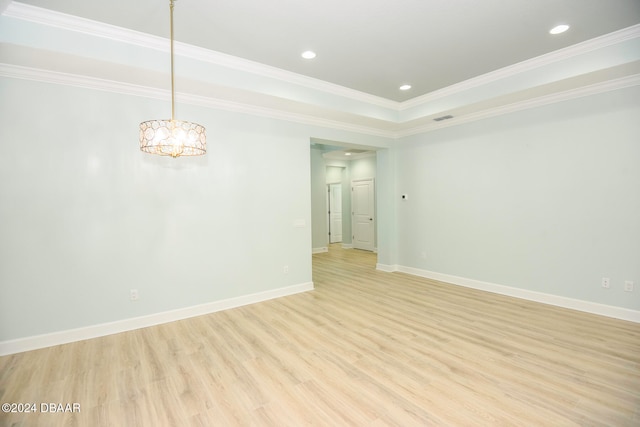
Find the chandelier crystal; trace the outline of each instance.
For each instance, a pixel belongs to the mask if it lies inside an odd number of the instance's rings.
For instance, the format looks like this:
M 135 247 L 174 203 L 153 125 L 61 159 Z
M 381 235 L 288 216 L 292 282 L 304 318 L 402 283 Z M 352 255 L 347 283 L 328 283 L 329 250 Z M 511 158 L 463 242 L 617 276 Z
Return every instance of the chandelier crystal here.
M 147 153 L 173 157 L 202 155 L 206 153 L 206 131 L 203 126 L 192 122 L 175 119 L 175 94 L 174 71 L 174 47 L 173 20 L 174 0 L 170 0 L 170 41 L 171 63 L 171 119 L 162 119 L 145 121 L 140 124 L 140 150 Z

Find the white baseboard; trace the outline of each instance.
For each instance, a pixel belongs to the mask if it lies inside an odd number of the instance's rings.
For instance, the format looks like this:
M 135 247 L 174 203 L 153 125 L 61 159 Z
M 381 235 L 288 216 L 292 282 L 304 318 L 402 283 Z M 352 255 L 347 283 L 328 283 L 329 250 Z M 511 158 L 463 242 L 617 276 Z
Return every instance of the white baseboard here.
M 353 244 L 343 243 L 342 246 L 343 249 L 353 249 Z
M 328 247 L 320 247 L 318 248 L 312 248 L 312 254 L 323 253 L 329 252 L 328 251 Z
M 99 337 L 128 331 L 212 313 L 294 294 L 309 291 L 314 289 L 313 281 L 305 283 L 252 294 L 178 309 L 134 318 L 127 319 L 80 328 L 0 342 L 0 356 L 12 354 Z
M 604 316 L 633 322 L 640 323 L 640 311 L 633 310 L 620 307 L 612 306 L 529 290 L 517 288 L 440 273 L 409 267 L 394 265 L 387 265 L 377 264 L 376 269 L 387 272 L 392 272 L 396 271 L 440 281 L 452 284 L 532 301 Z
M 399 271 L 398 269 L 398 265 L 388 265 L 377 263 L 376 265 L 376 269 L 385 272 L 394 272 Z

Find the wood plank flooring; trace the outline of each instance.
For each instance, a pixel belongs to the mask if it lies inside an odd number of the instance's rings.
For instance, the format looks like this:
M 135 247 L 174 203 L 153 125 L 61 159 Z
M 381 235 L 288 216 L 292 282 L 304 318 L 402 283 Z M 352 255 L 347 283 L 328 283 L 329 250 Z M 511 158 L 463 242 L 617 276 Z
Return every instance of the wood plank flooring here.
M 399 273 L 376 272 L 374 254 L 332 246 L 329 253 L 314 255 L 314 291 L 173 323 L 0 358 L 0 402 L 80 403 L 81 413 L 0 414 L 0 426 L 486 426 L 640 426 L 640 325 L 477 291 Z

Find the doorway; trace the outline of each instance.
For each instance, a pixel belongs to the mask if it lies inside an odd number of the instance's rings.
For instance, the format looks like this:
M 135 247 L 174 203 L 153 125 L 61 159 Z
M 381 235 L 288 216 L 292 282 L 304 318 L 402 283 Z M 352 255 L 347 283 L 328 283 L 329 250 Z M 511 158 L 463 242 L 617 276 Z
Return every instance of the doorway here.
M 342 184 L 338 183 L 327 184 L 328 227 L 329 243 L 339 243 L 343 241 L 342 202 Z
M 352 181 L 352 195 L 351 200 L 352 214 L 353 248 L 371 251 L 374 251 L 375 245 L 375 197 L 374 178 L 356 180 Z
M 355 234 L 358 240 L 355 247 L 377 253 L 377 242 L 378 234 L 376 229 L 378 225 L 376 207 L 367 209 L 376 202 L 378 189 L 377 168 L 377 153 L 368 146 L 369 150 L 341 147 L 337 144 L 328 145 L 326 141 L 312 140 L 310 153 L 311 161 L 311 246 L 313 255 L 327 252 L 333 247 L 339 247 L 343 249 L 354 249 L 354 234 L 355 216 L 352 207 L 352 183 L 357 187 L 356 192 L 365 194 L 368 202 L 363 211 L 358 207 L 358 219 L 363 219 L 365 214 L 368 222 L 365 226 L 361 220 L 358 225 L 359 229 Z M 337 185 L 332 188 L 330 184 L 341 184 L 340 190 L 342 195 L 340 206 Z M 341 228 L 339 213 L 342 209 Z M 363 195 L 359 194 L 358 200 L 364 199 Z

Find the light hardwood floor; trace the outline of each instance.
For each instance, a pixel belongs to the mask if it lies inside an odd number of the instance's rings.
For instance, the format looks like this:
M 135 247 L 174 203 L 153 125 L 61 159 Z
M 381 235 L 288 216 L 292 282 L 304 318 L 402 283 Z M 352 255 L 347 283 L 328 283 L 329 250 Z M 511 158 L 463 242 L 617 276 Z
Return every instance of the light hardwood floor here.
M 32 402 L 81 403 L 81 413 L 0 414 L 0 426 L 306 426 L 429 426 L 640 426 L 640 325 L 473 290 L 398 273 L 376 272 L 374 254 L 332 246 L 329 253 L 314 255 L 314 291 L 169 324 L 0 358 L 0 402 Z

